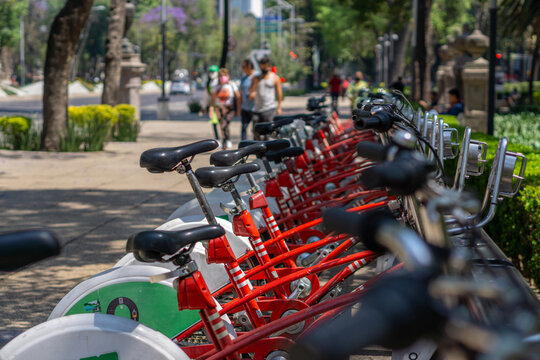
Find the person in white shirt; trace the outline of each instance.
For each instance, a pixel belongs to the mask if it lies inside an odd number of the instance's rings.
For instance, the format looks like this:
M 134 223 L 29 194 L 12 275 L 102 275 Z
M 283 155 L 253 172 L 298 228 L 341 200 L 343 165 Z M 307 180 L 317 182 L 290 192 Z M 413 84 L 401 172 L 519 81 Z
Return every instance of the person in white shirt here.
M 268 122 L 272 121 L 275 115 L 281 115 L 282 90 L 280 77 L 276 74 L 270 71 L 271 67 L 270 59 L 267 56 L 258 61 L 262 72 L 259 76 L 254 77 L 250 89 L 250 94 L 249 99 L 255 101 L 254 112 L 254 117 L 253 121 L 254 125 L 259 122 Z M 260 136 L 254 132 L 254 137 L 256 140 L 260 140 Z
M 225 149 L 229 149 L 232 148 L 232 143 L 230 140 L 229 125 L 235 115 L 240 116 L 241 106 L 241 96 L 235 84 L 230 81 L 230 77 L 227 69 L 221 68 L 219 71 L 219 85 L 214 89 L 209 110 L 209 115 L 211 119 L 216 112 L 219 120 L 219 124 L 223 141 L 221 146 Z

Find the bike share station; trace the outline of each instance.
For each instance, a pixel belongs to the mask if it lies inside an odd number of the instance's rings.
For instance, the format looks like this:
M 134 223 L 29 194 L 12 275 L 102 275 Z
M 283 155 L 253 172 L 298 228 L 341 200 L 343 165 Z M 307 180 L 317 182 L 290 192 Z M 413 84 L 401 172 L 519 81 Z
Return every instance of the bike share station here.
M 0 359 L 86 360 L 139 359 L 347 359 L 350 355 L 383 354 L 395 360 L 438 359 L 540 359 L 540 317 L 538 300 L 518 271 L 482 229 L 492 219 L 501 201 L 517 194 L 525 174 L 526 157 L 507 150 L 508 141 L 501 137 L 491 169 L 486 166 L 487 144 L 473 139 L 469 127 L 462 137 L 439 116 L 414 110 L 402 94 L 380 89 L 376 92 L 362 91 L 350 120 L 341 120 L 329 110 L 325 98 L 310 97 L 305 113 L 275 117 L 273 122 L 256 124 L 255 131 L 269 140 L 240 142 L 238 149 L 218 151 L 219 142 L 209 139 L 167 148 L 152 148 L 140 154 L 140 167 L 158 176 L 187 176 L 195 198 L 181 206 L 157 229 L 126 235 L 126 255 L 111 268 L 78 284 L 55 306 L 47 321 L 26 331 L 0 349 Z M 2 271 L 9 271 L 59 252 L 55 236 L 42 230 L 1 235 Z M 482 200 L 463 190 L 468 180 L 489 171 L 489 178 Z M 356 273 L 370 264 L 375 274 L 369 279 L 350 287 Z M 209 166 L 194 168 L 191 162 L 197 155 L 211 152 Z M 451 159 L 457 166 L 453 180 L 446 173 Z M 377 344 L 381 350 L 365 350 Z

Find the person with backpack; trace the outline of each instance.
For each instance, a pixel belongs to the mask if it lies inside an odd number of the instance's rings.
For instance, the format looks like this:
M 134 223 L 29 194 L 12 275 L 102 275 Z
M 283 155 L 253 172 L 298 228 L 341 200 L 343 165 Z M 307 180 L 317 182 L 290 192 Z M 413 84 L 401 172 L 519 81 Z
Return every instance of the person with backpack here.
M 210 119 L 217 115 L 219 126 L 221 130 L 222 140 L 222 145 L 223 149 L 232 149 L 232 143 L 230 139 L 229 125 L 235 115 L 240 116 L 241 104 L 241 97 L 237 87 L 230 79 L 229 73 L 227 69 L 221 68 L 218 74 L 219 85 L 213 90 L 209 111 Z

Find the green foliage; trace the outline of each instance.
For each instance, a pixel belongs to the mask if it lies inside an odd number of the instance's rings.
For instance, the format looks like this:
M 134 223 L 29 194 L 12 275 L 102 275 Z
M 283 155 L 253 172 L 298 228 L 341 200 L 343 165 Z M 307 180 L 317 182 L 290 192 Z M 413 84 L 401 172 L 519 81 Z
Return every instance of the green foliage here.
M 188 102 L 188 106 L 191 113 L 197 113 L 202 110 L 202 106 L 200 102 L 196 100 L 193 99 Z
M 442 44 L 446 43 L 446 37 L 454 35 L 455 29 L 461 29 L 465 25 L 469 28 L 473 28 L 475 20 L 471 10 L 472 6 L 471 0 L 434 0 L 433 3 L 431 13 L 431 22 L 435 36 Z
M 0 148 L 16 150 L 36 150 L 39 148 L 40 140 L 40 134 L 37 130 L 33 128 L 31 119 L 23 116 L 7 116 L 3 117 L 0 117 Z
M 136 141 L 139 133 L 140 128 L 135 116 L 135 109 L 132 105 L 124 104 L 119 104 L 113 108 L 117 115 L 117 120 L 116 124 L 113 129 L 112 138 L 116 141 Z
M 19 32 L 20 16 L 24 15 L 28 6 L 28 0 L 2 0 L 0 3 L 0 48 L 5 47 L 14 47 L 20 35 Z
M 537 114 L 540 114 L 540 104 L 524 104 L 520 105 L 517 105 L 510 108 L 510 112 L 513 113 L 521 113 L 525 112 Z
M 303 95 L 307 93 L 307 90 L 304 88 L 293 88 L 283 91 L 283 95 L 284 97 L 289 96 L 299 96 Z
M 522 95 L 527 93 L 528 91 L 529 83 L 524 81 L 525 82 L 508 82 L 503 84 L 503 88 L 504 88 L 503 92 L 505 93 L 509 93 L 515 89 L 517 89 Z M 540 90 L 540 81 L 534 81 L 533 84 L 533 89 L 536 90 Z
M 66 137 L 62 142 L 62 151 L 99 151 L 103 150 L 105 142 L 111 131 L 111 129 L 118 120 L 117 114 L 111 106 L 107 105 L 88 105 L 86 106 L 74 107 L 72 106 L 68 108 L 68 133 Z
M 495 131 L 495 136 L 506 136 L 510 142 L 519 143 L 537 150 L 540 150 L 540 123 L 539 119 L 540 115 L 532 113 L 519 113 L 517 114 L 508 114 L 504 115 L 496 114 L 494 119 Z
M 508 150 L 521 153 L 527 157 L 527 164 L 525 178 L 518 194 L 513 198 L 506 198 L 499 204 L 495 217 L 485 228 L 486 232 L 490 235 L 526 278 L 533 279 L 536 284 L 540 284 L 540 151 L 531 148 L 518 143 L 509 143 Z M 488 143 L 488 149 L 486 169 L 491 169 L 499 138 L 481 133 L 474 132 L 471 138 Z M 470 178 L 466 184 L 466 189 L 477 193 L 479 197 L 483 196 L 488 180 L 489 173 L 487 170 L 482 176 Z M 444 120 L 459 130 L 461 140 L 463 136 L 464 127 L 458 125 L 454 117 L 444 116 Z M 455 169 L 456 161 L 447 161 L 447 173 L 451 174 Z

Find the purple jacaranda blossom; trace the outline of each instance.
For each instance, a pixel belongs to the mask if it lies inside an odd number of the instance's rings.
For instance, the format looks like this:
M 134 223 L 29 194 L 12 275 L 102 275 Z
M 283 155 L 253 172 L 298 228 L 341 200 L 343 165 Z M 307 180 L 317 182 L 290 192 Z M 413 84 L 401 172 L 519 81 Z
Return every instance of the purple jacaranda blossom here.
M 44 10 L 45 12 L 48 8 L 48 5 L 46 0 L 36 0 L 38 1 L 33 1 L 33 7 L 39 10 Z
M 166 9 L 168 18 L 172 18 L 175 22 L 180 32 L 185 33 L 187 32 L 186 22 L 193 25 L 197 25 L 200 23 L 200 19 L 188 19 L 184 8 L 180 7 L 169 7 L 168 5 Z M 155 8 L 150 10 L 143 15 L 141 19 L 143 23 L 157 22 L 161 22 L 161 5 Z M 192 0 L 184 0 L 183 1 L 189 2 Z

